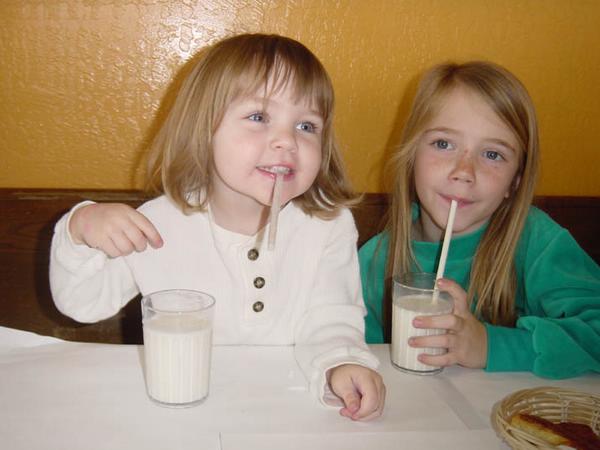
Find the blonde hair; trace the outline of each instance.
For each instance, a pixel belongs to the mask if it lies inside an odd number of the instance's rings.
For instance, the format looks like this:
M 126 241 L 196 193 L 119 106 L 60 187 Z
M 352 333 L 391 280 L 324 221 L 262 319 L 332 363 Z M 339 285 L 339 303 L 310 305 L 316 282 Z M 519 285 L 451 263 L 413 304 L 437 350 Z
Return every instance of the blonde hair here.
M 538 168 L 539 151 L 538 132 L 534 106 L 526 89 L 517 78 L 505 69 L 490 62 L 475 61 L 462 64 L 449 63 L 436 66 L 427 71 L 420 83 L 399 145 L 389 164 L 395 178 L 391 196 L 391 207 L 386 227 L 389 237 L 389 256 L 386 269 L 386 281 L 388 288 L 392 275 L 410 271 L 418 265 L 411 246 L 412 226 L 411 204 L 418 201 L 414 181 L 414 163 L 418 142 L 427 125 L 437 113 L 444 98 L 457 87 L 466 88 L 484 100 L 513 133 L 519 144 L 518 152 L 519 164 L 510 196 L 506 198 L 492 215 L 473 259 L 467 296 L 470 305 L 477 298 L 475 312 L 477 316 L 493 324 L 514 326 L 515 319 L 514 302 L 516 282 L 514 255 L 533 198 Z M 384 311 L 389 310 L 389 306 L 384 306 Z
M 148 164 L 149 190 L 167 194 L 185 213 L 205 210 L 210 196 L 210 182 L 212 174 L 212 140 L 227 107 L 235 99 L 264 88 L 266 97 L 291 83 L 297 100 L 308 98 L 311 107 L 317 108 L 323 119 L 322 140 L 322 159 L 320 169 L 312 186 L 293 201 L 307 213 L 326 218 L 334 217 L 342 205 L 351 206 L 358 201 L 346 177 L 333 129 L 334 92 L 330 78 L 319 60 L 301 43 L 283 36 L 259 34 L 242 34 L 222 40 L 202 51 L 184 81 L 171 110 L 151 146 Z

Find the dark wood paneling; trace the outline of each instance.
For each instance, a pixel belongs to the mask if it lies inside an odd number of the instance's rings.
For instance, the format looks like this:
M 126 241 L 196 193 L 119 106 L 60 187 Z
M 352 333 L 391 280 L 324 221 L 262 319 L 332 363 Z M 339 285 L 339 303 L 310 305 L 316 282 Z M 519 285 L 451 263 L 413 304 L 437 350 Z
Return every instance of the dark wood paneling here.
M 600 265 L 600 197 L 571 197 L 549 196 L 538 196 L 534 201 L 535 205 L 546 212 L 557 222 L 570 231 L 581 247 Z
M 107 320 L 93 324 L 80 324 L 61 314 L 55 307 L 49 290 L 48 271 L 50 245 L 54 223 L 76 203 L 85 199 L 122 202 L 137 206 L 147 198 L 140 193 L 125 191 L 84 191 L 22 190 L 0 189 L 0 325 L 58 337 L 63 339 L 90 342 L 123 343 L 141 343 L 141 323 L 139 302 L 132 301 L 117 315 Z
M 123 202 L 135 207 L 149 198 L 139 191 L 20 190 L 0 188 L 0 325 L 58 337 L 64 339 L 91 342 L 122 343 L 141 343 L 141 323 L 139 301 L 132 301 L 116 316 L 95 324 L 80 324 L 62 315 L 55 307 L 49 291 L 48 272 L 49 249 L 55 222 L 74 204 L 84 199 L 103 201 Z M 600 197 L 538 197 L 535 202 L 537 206 L 549 213 L 557 222 L 569 229 L 579 243 L 596 261 L 600 263 Z M 359 232 L 359 246 L 382 229 L 388 196 L 384 194 L 365 194 L 362 203 L 353 210 Z

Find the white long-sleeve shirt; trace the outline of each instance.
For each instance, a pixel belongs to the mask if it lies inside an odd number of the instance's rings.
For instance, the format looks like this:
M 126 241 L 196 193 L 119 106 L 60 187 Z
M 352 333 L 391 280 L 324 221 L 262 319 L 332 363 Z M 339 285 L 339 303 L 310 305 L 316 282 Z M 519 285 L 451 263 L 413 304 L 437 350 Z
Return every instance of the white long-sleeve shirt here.
M 309 381 L 310 389 L 325 402 L 331 404 L 334 397 L 326 387 L 325 374 L 328 369 L 346 363 L 354 363 L 375 369 L 379 363 L 364 342 L 364 309 L 356 248 L 357 232 L 351 212 L 344 208 L 336 219 L 326 220 L 308 216 L 291 202 L 282 209 L 279 216 L 276 247 L 273 251 L 268 250 L 265 229 L 254 236 L 241 235 L 221 228 L 211 220 L 209 212 L 184 215 L 165 195 L 143 204 L 139 209 L 156 227 L 164 241 L 163 247 L 133 253 L 127 257 L 109 258 L 101 251 L 73 243 L 68 231 L 68 223 L 72 210 L 56 224 L 52 244 L 50 264 L 50 283 L 54 301 L 61 312 L 81 322 L 95 322 L 116 314 L 125 304 L 139 293 L 145 294 L 166 289 L 191 289 L 206 292 L 216 299 L 213 337 L 215 344 L 272 345 L 295 345 L 296 360 Z

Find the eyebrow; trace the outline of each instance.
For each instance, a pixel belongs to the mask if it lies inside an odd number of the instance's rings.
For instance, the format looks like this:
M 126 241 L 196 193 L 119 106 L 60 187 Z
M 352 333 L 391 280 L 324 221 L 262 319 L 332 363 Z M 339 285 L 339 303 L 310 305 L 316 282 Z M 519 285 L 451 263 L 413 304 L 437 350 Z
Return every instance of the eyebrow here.
M 443 127 L 435 127 L 428 129 L 424 130 L 423 135 L 430 133 L 438 132 L 442 132 L 455 135 L 462 134 L 456 130 L 451 128 Z M 493 143 L 504 147 L 510 150 L 514 153 L 517 153 L 516 149 L 506 141 L 502 139 L 494 138 L 488 138 L 484 140 L 487 143 Z

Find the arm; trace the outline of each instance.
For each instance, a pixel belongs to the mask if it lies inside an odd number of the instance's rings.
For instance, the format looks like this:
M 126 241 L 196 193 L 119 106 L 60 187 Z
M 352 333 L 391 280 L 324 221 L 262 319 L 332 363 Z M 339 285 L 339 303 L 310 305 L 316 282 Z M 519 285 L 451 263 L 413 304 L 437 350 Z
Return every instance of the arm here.
M 337 219 L 332 231 L 327 237 L 325 247 L 319 258 L 315 281 L 311 289 L 310 302 L 295 331 L 296 357 L 300 366 L 309 379 L 310 387 L 326 404 L 341 404 L 339 396 L 341 390 L 335 391 L 336 383 L 332 386 L 326 377 L 337 379 L 344 379 L 341 383 L 347 387 L 349 378 L 360 379 L 358 372 L 368 369 L 369 377 L 373 377 L 374 370 L 378 365 L 377 359 L 369 350 L 364 340 L 364 317 L 365 311 L 362 299 L 356 245 L 357 233 L 350 211 L 344 210 L 341 217 Z M 344 365 L 355 365 L 351 369 L 352 374 L 348 375 L 347 368 L 336 374 L 332 369 Z M 382 399 L 377 399 L 378 407 L 382 407 Z M 371 378 L 374 387 L 377 381 Z M 372 394 L 378 396 L 381 392 Z
M 92 202 L 84 202 L 77 205 L 56 224 L 50 255 L 50 286 L 56 306 L 62 313 L 82 322 L 94 322 L 114 315 L 128 301 L 139 292 L 127 265 L 122 257 L 109 258 L 108 252 L 118 251 L 114 245 L 109 233 L 98 231 L 107 222 L 95 223 L 83 221 L 73 223 L 97 206 L 101 212 L 111 205 L 97 205 Z M 119 210 L 135 211 L 124 205 L 117 205 Z M 75 237 L 70 234 L 72 229 L 88 231 L 82 233 L 77 231 Z M 93 242 L 104 250 L 97 249 L 87 244 Z M 125 245 L 121 241 L 118 245 Z
M 359 259 L 363 297 L 367 311 L 365 319 L 365 336 L 367 343 L 384 343 L 383 305 L 385 292 L 385 276 L 388 248 L 388 238 L 383 234 L 379 234 L 368 241 L 363 245 L 359 251 Z
M 499 327 L 488 325 L 488 371 L 529 370 L 542 377 L 558 379 L 575 376 L 591 371 L 600 373 L 600 268 L 579 246 L 569 233 L 556 225 L 550 237 L 539 235 L 529 243 L 523 259 L 521 299 L 517 299 L 521 312 L 515 328 Z
M 441 290 L 450 292 L 455 302 L 454 312 L 450 315 L 421 317 L 415 320 L 416 327 L 448 329 L 450 333 L 438 336 L 414 338 L 409 341 L 412 347 L 447 347 L 449 352 L 440 356 L 420 355 L 419 360 L 427 364 L 442 366 L 457 364 L 469 367 L 481 367 L 491 372 L 500 371 L 531 371 L 540 376 L 548 378 L 563 378 L 576 376 L 589 371 L 600 371 L 600 269 L 579 247 L 565 229 L 547 241 L 539 236 L 534 245 L 525 252 L 528 259 L 517 298 L 517 306 L 521 313 L 515 328 L 479 322 L 467 308 L 465 292 L 456 282 L 443 279 L 438 283 Z M 542 250 L 535 247 L 542 242 Z

